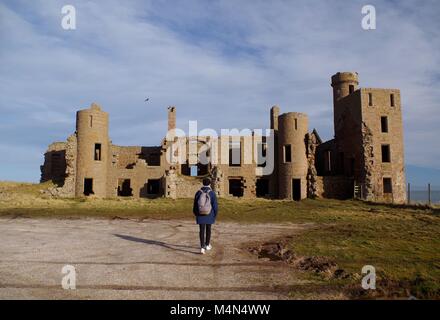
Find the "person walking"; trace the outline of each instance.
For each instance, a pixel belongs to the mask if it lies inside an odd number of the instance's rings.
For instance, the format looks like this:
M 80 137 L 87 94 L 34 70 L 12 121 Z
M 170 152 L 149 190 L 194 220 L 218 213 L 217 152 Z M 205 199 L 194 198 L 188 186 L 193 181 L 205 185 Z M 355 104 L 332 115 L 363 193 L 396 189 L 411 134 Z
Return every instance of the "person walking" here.
M 211 225 L 215 223 L 218 211 L 218 205 L 217 198 L 215 192 L 211 188 L 211 180 L 208 178 L 204 178 L 202 188 L 196 192 L 194 199 L 193 212 L 196 218 L 196 222 L 199 226 L 200 249 L 200 253 L 203 254 L 212 249 L 211 240 Z

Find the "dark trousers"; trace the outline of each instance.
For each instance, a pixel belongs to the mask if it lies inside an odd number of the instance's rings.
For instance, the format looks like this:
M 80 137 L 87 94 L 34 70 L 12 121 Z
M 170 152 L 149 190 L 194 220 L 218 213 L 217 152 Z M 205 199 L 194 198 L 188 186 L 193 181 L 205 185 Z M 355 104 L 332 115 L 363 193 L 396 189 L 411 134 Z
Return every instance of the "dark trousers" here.
M 199 227 L 200 233 L 199 231 L 200 240 L 200 244 L 202 248 L 210 244 L 211 232 L 211 224 L 200 224 Z M 206 239 L 205 236 L 205 230 L 206 232 Z

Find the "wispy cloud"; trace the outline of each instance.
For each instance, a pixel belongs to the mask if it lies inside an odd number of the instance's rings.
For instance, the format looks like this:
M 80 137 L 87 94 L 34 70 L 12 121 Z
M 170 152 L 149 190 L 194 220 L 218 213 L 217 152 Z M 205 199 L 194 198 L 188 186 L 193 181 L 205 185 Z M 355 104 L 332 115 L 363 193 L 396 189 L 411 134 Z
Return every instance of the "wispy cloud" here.
M 267 127 L 269 106 L 279 103 L 283 111 L 308 112 L 312 126 L 326 139 L 333 138 L 330 76 L 337 71 L 354 70 L 359 72 L 362 87 L 396 87 L 402 89 L 407 163 L 439 168 L 440 148 L 434 146 L 440 133 L 438 108 L 440 73 L 440 43 L 439 26 L 440 6 L 434 1 L 369 1 L 376 6 L 378 16 L 377 31 L 363 31 L 360 26 L 363 1 L 223 1 L 108 1 L 104 2 L 68 1 L 77 8 L 77 31 L 65 31 L 60 27 L 62 1 L 7 1 L 0 5 L 0 64 L 2 71 L 0 75 L 0 133 L 2 145 L 13 145 L 28 154 L 26 165 L 36 169 L 27 171 L 26 180 L 38 180 L 42 154 L 49 143 L 55 140 L 63 140 L 74 131 L 75 111 L 97 100 L 111 116 L 110 134 L 114 143 L 125 145 L 157 145 L 165 133 L 166 105 L 177 105 L 178 125 L 186 127 L 184 120 L 197 119 L 202 126 L 215 128 L 230 127 Z M 0 178 L 15 169 L 0 158 Z M 145 97 L 150 97 L 150 102 L 144 103 Z

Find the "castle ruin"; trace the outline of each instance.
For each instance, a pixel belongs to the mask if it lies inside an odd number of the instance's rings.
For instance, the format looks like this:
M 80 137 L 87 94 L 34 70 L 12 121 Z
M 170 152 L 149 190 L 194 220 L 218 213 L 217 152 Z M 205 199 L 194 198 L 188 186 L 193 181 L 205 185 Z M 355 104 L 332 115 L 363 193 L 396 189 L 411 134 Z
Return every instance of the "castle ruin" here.
M 400 91 L 395 89 L 359 88 L 358 74 L 351 72 L 339 72 L 330 78 L 333 89 L 334 139 L 323 142 L 315 129 L 309 132 L 307 114 L 292 112 L 280 114 L 280 108 L 275 106 L 270 109 L 270 127 L 273 131 L 274 167 L 270 174 L 258 174 L 257 167 L 265 165 L 260 163 L 247 163 L 242 160 L 249 154 L 253 154 L 255 148 L 260 147 L 263 154 L 266 149 L 264 136 L 259 147 L 245 142 L 253 136 L 241 136 L 238 143 L 232 143 L 229 136 L 219 136 L 219 140 L 228 142 L 220 146 L 230 150 L 216 150 L 229 156 L 229 160 L 216 163 L 170 163 L 165 154 L 171 143 L 164 138 L 159 146 L 116 146 L 109 139 L 109 115 L 95 103 L 88 109 L 78 111 L 76 118 L 76 131 L 63 142 L 52 143 L 45 154 L 44 163 L 41 167 L 41 182 L 52 180 L 58 186 L 50 191 L 54 195 L 67 197 L 93 196 L 102 198 L 117 197 L 153 198 L 158 197 L 181 198 L 192 197 L 200 187 L 202 177 L 208 176 L 212 178 L 212 187 L 220 197 L 268 198 L 298 200 L 317 197 L 346 199 L 354 197 L 370 201 L 402 203 L 406 201 L 406 189 L 403 150 L 403 132 Z M 176 128 L 176 107 L 168 107 L 168 131 Z M 209 144 L 209 137 L 198 136 L 196 141 L 198 149 Z M 179 138 L 186 146 L 191 143 L 191 137 Z M 237 154 L 238 161 L 232 161 L 232 154 Z M 187 159 L 196 156 L 187 151 Z

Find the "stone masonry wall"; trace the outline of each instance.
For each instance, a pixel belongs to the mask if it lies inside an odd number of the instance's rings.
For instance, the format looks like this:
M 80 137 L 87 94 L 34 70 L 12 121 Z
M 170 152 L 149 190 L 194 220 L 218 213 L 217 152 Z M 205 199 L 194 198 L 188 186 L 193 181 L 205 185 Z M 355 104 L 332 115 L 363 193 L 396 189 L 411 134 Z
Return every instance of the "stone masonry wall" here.
M 320 198 L 348 199 L 353 197 L 353 179 L 347 177 L 341 176 L 316 176 L 316 196 Z

